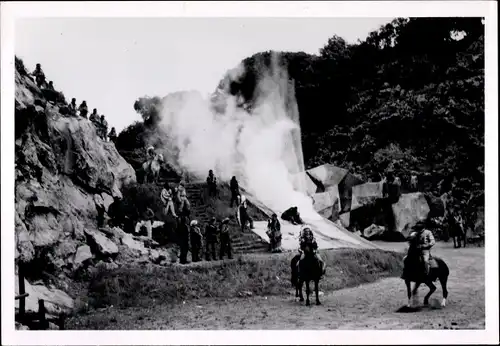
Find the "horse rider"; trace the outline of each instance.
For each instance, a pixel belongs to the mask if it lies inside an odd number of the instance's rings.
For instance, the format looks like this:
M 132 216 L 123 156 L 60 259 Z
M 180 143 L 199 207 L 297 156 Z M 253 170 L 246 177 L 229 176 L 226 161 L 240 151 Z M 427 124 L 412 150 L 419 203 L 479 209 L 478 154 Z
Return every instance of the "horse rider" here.
M 410 239 L 416 238 L 416 246 L 420 253 L 420 256 L 423 262 L 426 275 L 429 275 L 430 271 L 430 252 L 431 248 L 435 245 L 435 240 L 433 235 L 431 231 L 425 228 L 425 221 L 420 221 L 414 226 L 415 232 L 410 233 Z
M 172 214 L 175 218 L 179 217 L 176 214 L 174 205 L 173 200 L 173 194 L 172 190 L 169 185 L 166 181 L 163 189 L 162 189 L 160 197 L 164 205 L 164 216 L 168 215 L 168 213 L 170 210 Z
M 281 239 L 280 223 L 277 217 L 277 214 L 273 213 L 271 219 L 268 220 L 267 232 L 266 232 L 270 240 L 271 249 L 272 253 L 278 250 L 278 244 Z
M 232 253 L 231 255 L 232 250 L 231 239 L 229 231 L 229 218 L 224 218 L 226 219 L 223 219 L 220 225 L 220 259 L 222 260 L 225 254 L 227 253 L 229 259 L 232 259 Z
M 210 221 L 210 223 L 206 226 L 205 231 L 206 245 L 206 249 L 205 256 L 207 261 L 211 261 L 211 256 L 215 261 L 216 259 L 216 254 L 217 234 L 217 230 L 216 219 L 214 216 Z
M 245 196 L 241 196 L 240 202 L 241 201 L 237 211 L 237 215 L 241 228 L 242 232 L 244 232 L 246 225 L 248 221 L 250 225 L 250 229 L 254 229 L 253 220 L 249 215 L 248 212 L 248 208 L 247 201 Z
M 303 225 L 300 234 L 300 238 L 299 243 L 300 248 L 299 252 L 301 253 L 300 260 L 304 259 L 305 257 L 305 250 L 307 246 L 309 246 L 314 255 L 315 258 L 322 264 L 324 263 L 317 251 L 318 247 L 318 246 L 313 233 L 309 225 Z
M 200 261 L 200 253 L 202 246 L 202 239 L 203 237 L 199 228 L 197 220 L 192 220 L 190 224 L 190 241 L 191 245 L 192 261 L 196 262 Z

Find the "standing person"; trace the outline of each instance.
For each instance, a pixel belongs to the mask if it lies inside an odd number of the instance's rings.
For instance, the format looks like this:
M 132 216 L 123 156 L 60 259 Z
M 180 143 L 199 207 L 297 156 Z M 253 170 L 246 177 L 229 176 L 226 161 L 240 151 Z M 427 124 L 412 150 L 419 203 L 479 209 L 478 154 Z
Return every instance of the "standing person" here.
M 47 89 L 51 91 L 55 91 L 53 84 L 53 81 L 49 81 L 49 83 L 47 87 Z
M 87 119 L 88 109 L 85 99 L 81 104 L 78 109 L 80 113 L 80 117 L 81 116 Z
M 266 233 L 267 233 L 270 240 L 270 242 L 271 252 L 278 252 L 281 246 L 281 238 L 280 223 L 277 217 L 277 214 L 273 214 L 271 218 L 271 219 L 268 220 L 268 229 Z
M 392 204 L 397 203 L 399 199 L 401 194 L 400 189 L 400 185 L 395 182 L 394 176 L 392 172 L 387 172 L 387 180 L 383 184 L 384 207 L 384 211 L 387 229 L 390 233 L 391 232 L 395 231 L 395 219 L 394 214 L 392 210 Z
M 241 200 L 237 213 L 239 224 L 240 222 L 241 230 L 243 233 L 245 230 L 247 221 L 250 225 L 250 229 L 254 229 L 253 223 L 253 219 L 249 216 L 247 208 L 248 208 L 247 202 L 245 196 L 241 196 L 240 202 Z
M 219 256 L 221 260 L 222 260 L 225 254 L 227 254 L 229 259 L 232 259 L 232 248 L 231 239 L 229 231 L 229 218 L 225 218 L 221 223 L 220 228 L 220 251 Z
M 190 224 L 191 228 L 190 233 L 190 241 L 191 245 L 192 261 L 196 262 L 200 261 L 200 253 L 202 246 L 202 239 L 203 237 L 199 228 L 197 220 L 192 220 Z
M 123 208 L 123 205 L 120 197 L 118 196 L 113 196 L 114 200 L 112 204 L 108 207 L 108 215 L 110 219 L 110 225 L 113 227 L 119 227 L 123 229 L 124 224 L 125 220 Z
M 179 224 L 177 228 L 178 232 L 179 245 L 180 249 L 180 263 L 182 264 L 186 264 L 187 262 L 187 255 L 189 250 L 190 236 L 190 232 L 187 218 L 183 216 L 180 220 Z M 192 220 L 195 221 L 197 220 Z
M 176 219 L 178 217 L 175 211 L 175 209 L 173 201 L 173 193 L 168 183 L 169 182 L 165 182 L 164 187 L 161 192 L 161 199 L 164 205 L 164 215 L 167 217 L 169 210 Z
M 414 192 L 418 190 L 418 178 L 416 174 L 414 173 L 413 173 L 410 178 L 410 188 L 412 192 Z
M 115 127 L 112 127 L 110 133 L 108 134 L 109 140 L 115 144 L 116 144 L 117 135 L 116 132 Z
M 152 225 L 154 217 L 154 212 L 149 208 L 147 208 L 142 221 L 137 222 L 135 230 L 136 233 L 139 233 L 142 226 L 143 228 L 143 225 L 146 229 L 148 239 L 153 239 L 152 230 Z
M 71 116 L 76 116 L 77 109 L 76 100 L 75 98 L 72 98 L 72 100 L 70 104 L 68 105 L 68 109 Z
M 217 234 L 217 230 L 216 219 L 214 216 L 206 227 L 205 229 L 206 247 L 205 256 L 207 261 L 210 261 L 211 259 L 216 260 L 216 254 Z
M 187 193 L 183 181 L 181 181 L 178 186 L 177 189 L 177 199 L 179 203 L 179 212 L 182 213 L 189 214 L 190 207 L 190 203 L 187 197 Z
M 240 194 L 239 190 L 239 186 L 238 181 L 237 181 L 235 176 L 234 175 L 231 179 L 230 183 L 231 197 L 230 207 L 232 208 L 233 206 L 233 201 L 237 207 L 238 204 L 238 197 Z
M 212 170 L 209 170 L 209 173 L 207 179 L 206 179 L 209 193 L 209 197 L 210 196 L 216 197 L 217 193 L 217 180 Z
M 108 125 L 107 121 L 105 120 L 105 116 L 103 115 L 101 115 L 101 119 L 100 123 L 101 127 L 101 138 L 105 141 L 107 141 L 107 137 Z
M 94 194 L 94 202 L 96 207 L 97 213 L 97 227 L 101 229 L 104 225 L 104 218 L 105 210 L 104 201 L 101 195 L 99 194 Z
M 40 88 L 46 83 L 45 76 L 45 75 L 42 69 L 41 70 L 41 66 L 38 62 L 35 69 L 31 75 L 35 77 L 36 85 Z

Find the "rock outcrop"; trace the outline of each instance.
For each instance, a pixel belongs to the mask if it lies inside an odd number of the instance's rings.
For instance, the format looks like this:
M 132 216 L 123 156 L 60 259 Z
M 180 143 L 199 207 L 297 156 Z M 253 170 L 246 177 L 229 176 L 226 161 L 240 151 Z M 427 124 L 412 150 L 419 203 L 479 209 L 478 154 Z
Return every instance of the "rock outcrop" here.
M 26 270 L 26 290 L 30 295 L 27 301 L 28 310 L 32 308 L 36 311 L 38 306 L 37 298 L 55 302 L 54 306 L 48 305 L 48 309 L 56 313 L 60 310 L 72 309 L 72 299 L 58 287 L 49 289 L 49 284 L 31 285 L 29 281 L 47 274 L 53 277 L 65 277 L 69 280 L 76 271 L 90 264 L 117 255 L 122 244 L 115 241 L 97 228 L 94 194 L 100 194 L 107 209 L 112 202 L 112 196 L 121 196 L 121 187 L 136 181 L 135 171 L 119 154 L 113 143 L 104 141 L 97 136 L 95 127 L 90 121 L 82 117 L 71 117 L 64 115 L 67 107 L 63 97 L 47 100 L 45 91 L 36 86 L 16 57 L 15 126 L 15 215 L 16 263 L 24 262 Z

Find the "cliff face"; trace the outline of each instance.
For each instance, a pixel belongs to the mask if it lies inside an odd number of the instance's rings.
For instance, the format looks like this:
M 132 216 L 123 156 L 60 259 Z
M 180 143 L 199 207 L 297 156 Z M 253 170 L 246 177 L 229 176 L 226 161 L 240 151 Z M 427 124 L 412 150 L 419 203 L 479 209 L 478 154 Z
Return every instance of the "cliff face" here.
M 94 126 L 88 119 L 65 116 L 66 103 L 60 93 L 39 89 L 33 82 L 24 69 L 16 60 L 15 125 L 15 222 L 16 244 L 15 254 L 16 264 L 22 262 L 26 264 L 27 276 L 30 281 L 41 278 L 46 278 L 45 274 L 62 279 L 74 276 L 78 269 L 89 259 L 108 261 L 105 257 L 111 254 L 101 251 L 106 237 L 97 227 L 96 217 L 97 212 L 94 200 L 94 194 L 101 195 L 107 207 L 112 201 L 112 196 L 121 194 L 120 189 L 125 185 L 136 181 L 135 171 L 122 157 L 111 142 L 105 142 L 98 137 Z

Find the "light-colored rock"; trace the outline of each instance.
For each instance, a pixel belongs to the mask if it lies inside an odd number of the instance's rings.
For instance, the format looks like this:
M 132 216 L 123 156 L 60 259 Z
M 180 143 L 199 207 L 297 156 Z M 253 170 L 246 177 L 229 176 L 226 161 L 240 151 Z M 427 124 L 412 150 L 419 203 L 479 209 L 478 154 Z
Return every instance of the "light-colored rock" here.
M 99 254 L 107 256 L 116 254 L 118 253 L 118 249 L 117 245 L 101 233 L 102 232 L 91 230 L 85 230 L 85 234 L 88 236 L 89 242 L 89 246 L 95 249 Z
M 125 233 L 123 237 L 121 239 L 121 243 L 126 246 L 130 248 L 132 250 L 137 251 L 142 254 L 148 254 L 148 250 L 144 247 L 144 243 L 138 241 L 134 239 L 132 235 Z
M 365 238 L 370 239 L 376 236 L 380 236 L 381 235 L 386 231 L 385 227 L 373 224 L 368 227 L 364 229 L 363 234 Z
M 429 214 L 430 209 L 423 193 L 417 192 L 416 193 L 402 194 L 398 202 L 392 205 L 392 208 L 395 219 L 395 225 L 396 231 L 400 232 L 406 237 L 408 236 L 417 222 L 422 220 L 426 220 Z
M 63 232 L 62 226 L 59 223 L 56 218 L 53 214 L 47 214 L 43 215 L 35 215 L 32 219 L 28 221 L 30 232 L 30 239 L 35 247 L 45 247 L 54 245 L 59 239 L 62 236 Z
M 328 218 L 332 217 L 334 211 L 337 215 L 340 210 L 339 195 L 338 190 L 338 186 L 334 185 L 336 186 L 331 186 L 327 188 L 325 192 L 319 193 L 315 193 L 312 197 L 314 202 L 313 205 L 314 209 L 324 217 Z M 335 206 L 338 210 L 333 210 Z
M 321 182 L 324 186 L 326 188 L 330 186 L 334 186 L 339 184 L 348 172 L 347 170 L 338 167 L 332 164 L 325 164 L 308 170 L 307 171 L 312 177 Z
M 25 279 L 25 292 L 30 295 L 26 298 L 26 312 L 38 312 L 38 300 L 43 299 L 46 310 L 48 314 L 55 315 L 62 313 L 70 313 L 74 307 L 74 301 L 69 295 L 62 291 L 54 288 L 50 289 L 42 285 L 32 285 Z M 16 274 L 15 279 L 15 289 L 16 295 L 19 294 L 18 278 Z M 16 308 L 19 308 L 19 300 L 15 300 Z
M 20 323 L 16 322 L 15 323 L 15 329 L 18 330 L 29 330 L 29 327 L 26 326 Z
M 104 206 L 107 213 L 109 207 L 114 201 L 113 197 L 110 195 L 106 193 L 102 193 L 101 195 L 104 203 Z
M 91 250 L 91 248 L 87 245 L 83 245 L 78 247 L 73 259 L 73 261 L 74 265 L 78 266 L 93 257 Z
M 15 258 L 20 260 L 24 262 L 29 262 L 34 258 L 35 252 L 32 242 L 30 240 L 30 236 L 26 227 L 22 221 L 17 212 L 15 215 L 16 245 Z
M 352 187 L 352 199 L 351 206 L 350 210 L 352 211 L 360 207 L 371 204 L 375 203 L 377 199 L 383 198 L 382 187 L 383 184 L 380 182 L 370 182 L 364 184 L 356 185 Z
M 114 270 L 118 268 L 119 266 L 119 265 L 113 262 L 109 262 L 99 261 L 96 266 L 96 268 L 103 270 Z

